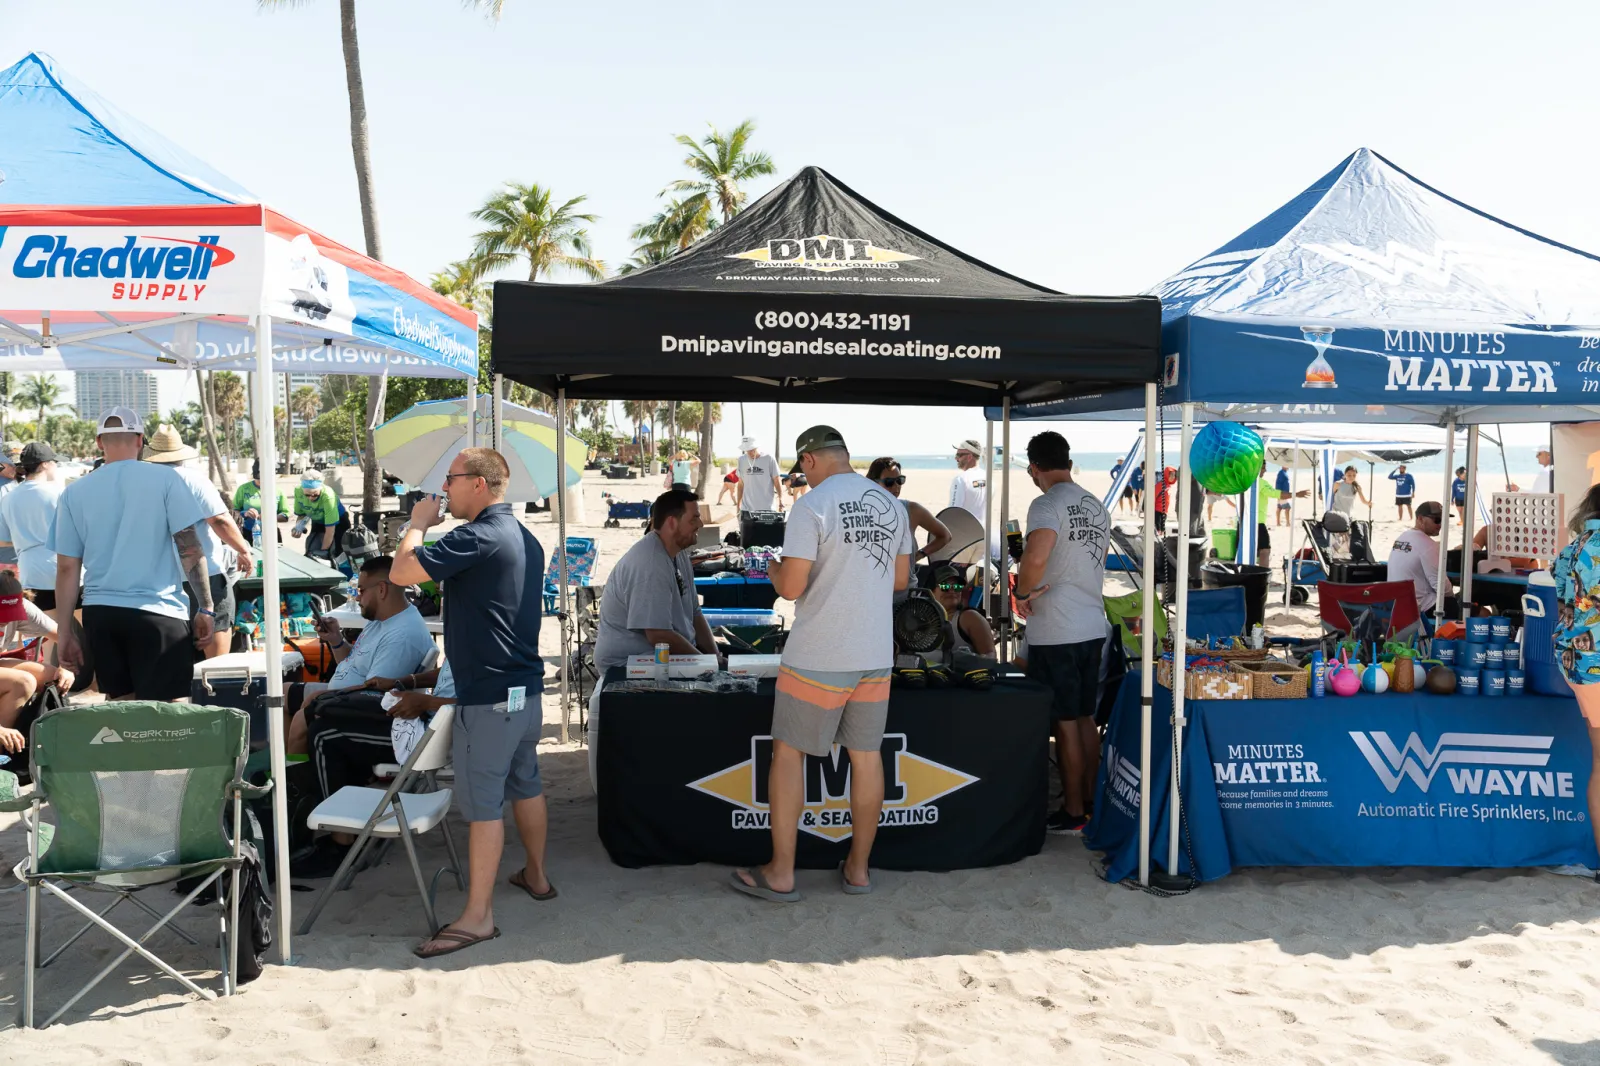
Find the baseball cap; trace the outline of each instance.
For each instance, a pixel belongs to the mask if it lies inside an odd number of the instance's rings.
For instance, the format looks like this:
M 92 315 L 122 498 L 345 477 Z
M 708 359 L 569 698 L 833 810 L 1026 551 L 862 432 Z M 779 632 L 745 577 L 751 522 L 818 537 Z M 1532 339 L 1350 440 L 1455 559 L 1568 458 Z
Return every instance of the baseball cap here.
M 934 568 L 931 575 L 932 581 L 935 587 L 944 584 L 965 583 L 965 578 L 961 569 L 956 565 L 946 562 L 938 565 Z
M 23 602 L 24 596 L 20 581 L 14 573 L 4 571 L 0 576 L 0 624 L 27 620 L 27 614 Z
M 1442 520 L 1443 510 L 1441 503 L 1430 501 L 1417 505 L 1414 513 L 1419 517 L 1428 517 L 1438 520 Z
M 816 425 L 799 434 L 796 441 L 796 453 L 801 454 L 832 448 L 847 448 L 846 444 L 841 434 L 831 426 Z
M 975 439 L 969 439 L 953 445 L 956 452 L 967 451 L 979 456 L 983 456 L 983 447 Z
M 130 408 L 118 406 L 105 411 L 98 422 L 97 435 L 126 433 L 143 434 L 143 422 Z
M 58 456 L 48 442 L 31 442 L 23 448 L 20 459 L 20 465 L 31 471 L 43 463 L 49 461 L 56 461 Z
M 740 451 L 748 451 L 757 447 L 756 437 L 751 436 L 743 436 L 740 441 Z

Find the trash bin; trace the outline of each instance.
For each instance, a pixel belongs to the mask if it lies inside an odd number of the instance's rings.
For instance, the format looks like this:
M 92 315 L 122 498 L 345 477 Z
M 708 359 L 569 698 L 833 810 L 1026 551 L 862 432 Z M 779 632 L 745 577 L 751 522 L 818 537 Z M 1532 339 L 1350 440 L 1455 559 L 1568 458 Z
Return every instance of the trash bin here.
M 1177 559 L 1178 539 L 1175 535 L 1164 537 L 1162 542 L 1164 549 L 1157 561 L 1157 580 L 1163 587 L 1163 603 L 1169 604 L 1175 603 L 1174 588 L 1176 577 L 1175 564 Z M 1188 547 L 1189 555 L 1187 576 L 1190 589 L 1201 587 L 1201 571 L 1204 540 L 1191 539 Z
M 1240 586 L 1245 588 L 1246 634 L 1254 624 L 1263 624 L 1270 570 L 1265 567 L 1212 559 L 1201 567 L 1201 582 L 1204 589 Z

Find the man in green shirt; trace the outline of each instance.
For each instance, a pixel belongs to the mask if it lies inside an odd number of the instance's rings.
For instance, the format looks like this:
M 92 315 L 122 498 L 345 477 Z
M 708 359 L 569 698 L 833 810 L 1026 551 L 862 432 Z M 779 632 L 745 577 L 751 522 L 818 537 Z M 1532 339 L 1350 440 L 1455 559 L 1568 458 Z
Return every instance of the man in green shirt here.
M 240 526 L 245 538 L 253 543 L 260 528 L 262 504 L 261 497 L 262 491 L 259 459 L 253 464 L 251 479 L 237 487 L 231 504 L 239 519 Z M 284 497 L 280 490 L 277 494 L 277 518 L 286 521 L 290 513 Z
M 293 537 L 308 536 L 307 555 L 331 558 L 334 546 L 348 525 L 345 509 L 334 492 L 325 488 L 323 480 L 317 471 L 307 471 L 294 495 L 294 512 L 301 520 L 296 523 L 292 531 Z

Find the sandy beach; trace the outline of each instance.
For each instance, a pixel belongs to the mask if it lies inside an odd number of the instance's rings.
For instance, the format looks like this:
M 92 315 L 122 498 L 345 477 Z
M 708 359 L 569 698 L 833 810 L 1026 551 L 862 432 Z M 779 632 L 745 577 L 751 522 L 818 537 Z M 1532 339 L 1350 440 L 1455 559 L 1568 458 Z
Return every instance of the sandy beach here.
M 1049 837 L 1041 855 L 1008 867 L 947 873 L 880 873 L 872 897 L 843 897 L 823 872 L 801 872 L 805 902 L 786 908 L 728 892 L 717 866 L 620 869 L 601 850 L 583 748 L 561 741 L 558 699 L 545 694 L 543 764 L 551 811 L 549 870 L 562 895 L 542 905 L 503 885 L 495 901 L 502 938 L 437 963 L 411 957 L 423 923 L 405 860 L 395 855 L 331 903 L 311 935 L 294 940 L 294 966 L 273 966 L 232 1000 L 195 1002 L 143 962 L 125 965 L 52 1031 L 0 1033 L 5 1061 L 34 1064 L 239 1062 L 403 1064 L 424 1058 L 491 1063 L 876 1063 L 1081 1062 L 1085 1063 L 1600 1062 L 1599 972 L 1588 953 L 1600 947 L 1600 891 L 1591 882 L 1534 871 L 1358 870 L 1245 870 L 1179 899 L 1161 899 L 1102 881 L 1078 839 Z M 641 501 L 658 491 L 654 482 L 604 480 L 585 477 L 586 524 L 568 531 L 600 538 L 602 578 L 639 529 L 603 529 L 603 492 Z M 0 897 L 0 1010 L 8 1024 L 19 999 L 24 897 L 14 889 Z M 88 937 L 42 975 L 40 1002 L 50 1008 L 115 953 L 102 933 Z M 202 977 L 215 956 L 158 935 L 158 951 Z M 941 505 L 949 474 L 911 470 L 907 496 Z M 0 859 L 8 870 L 24 853 L 18 819 L 0 815 Z M 60 906 L 46 906 L 45 943 L 55 944 L 76 928 Z M 1012 478 L 1013 513 L 1021 514 L 1036 490 L 1023 475 Z M 555 525 L 544 515 L 527 520 L 548 550 L 555 544 Z M 451 884 L 440 887 L 440 911 L 453 916 L 461 897 Z M 421 848 L 429 870 L 440 865 L 443 845 L 433 836 Z M 501 881 L 522 864 L 518 846 L 508 843 Z M 558 627 L 548 621 L 541 642 L 554 662 Z M 303 914 L 314 896 L 296 891 L 293 906 Z

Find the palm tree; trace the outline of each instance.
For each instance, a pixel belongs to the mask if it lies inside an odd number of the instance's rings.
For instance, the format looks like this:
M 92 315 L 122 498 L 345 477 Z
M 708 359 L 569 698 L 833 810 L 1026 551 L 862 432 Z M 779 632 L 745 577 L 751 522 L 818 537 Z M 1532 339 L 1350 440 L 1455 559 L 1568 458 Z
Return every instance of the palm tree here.
M 313 462 L 314 446 L 311 426 L 320 411 L 321 401 L 318 390 L 310 386 L 303 386 L 295 390 L 290 401 L 293 414 L 305 423 L 307 428 L 307 457 L 308 465 Z
M 43 374 L 33 374 L 23 379 L 21 387 L 16 393 L 15 400 L 21 407 L 36 409 L 36 439 L 44 440 L 43 431 L 45 417 L 48 412 L 58 410 L 65 406 L 60 403 L 61 387 L 50 377 Z
M 223 371 L 212 373 L 213 398 L 216 415 L 221 422 L 228 442 L 228 453 L 231 459 L 239 455 L 238 423 L 244 416 L 247 405 L 246 391 L 242 379 L 235 373 Z
M 724 136 L 714 127 L 698 142 L 686 134 L 677 135 L 677 142 L 689 150 L 684 162 L 694 177 L 674 181 L 664 192 L 681 192 L 690 194 L 679 206 L 679 211 L 708 213 L 713 204 L 720 213 L 722 222 L 727 223 L 741 209 L 747 197 L 743 184 L 752 179 L 773 174 L 776 166 L 765 152 L 749 152 L 748 146 L 755 129 L 754 121 L 747 119 Z M 718 405 L 707 402 L 703 407 L 700 431 L 702 460 L 697 490 L 703 498 L 708 491 L 714 420 L 719 416 Z
M 348 96 L 351 140 L 367 255 L 374 260 L 383 260 L 368 140 L 368 125 L 356 21 L 356 0 L 339 0 L 339 22 Z M 363 470 L 363 506 L 368 513 L 375 513 L 378 508 L 380 481 L 372 434 L 368 427 L 365 438 L 365 450 L 358 448 Z M 490 19 L 499 20 L 505 0 L 464 0 L 464 6 L 484 11 Z M 378 423 L 384 390 L 373 388 L 369 390 L 366 426 L 370 427 Z M 302 5 L 309 0 L 256 0 L 263 11 Z
M 718 221 L 712 212 L 711 199 L 707 196 L 695 196 L 686 200 L 672 199 L 650 220 L 635 227 L 629 236 L 639 243 L 629 264 L 618 271 L 620 275 L 660 262 L 685 249 L 716 228 Z
M 688 134 L 679 134 L 675 140 L 690 151 L 683 163 L 693 172 L 694 177 L 675 181 L 664 192 L 686 192 L 692 194 L 679 205 L 680 210 L 695 215 L 714 206 L 721 212 L 721 222 L 726 223 L 739 211 L 748 197 L 742 183 L 775 173 L 775 165 L 766 153 L 747 152 L 748 143 L 755 130 L 754 121 L 746 119 L 724 137 L 715 127 L 698 143 Z
M 508 183 L 501 192 L 490 197 L 482 207 L 472 212 L 472 217 L 490 227 L 477 234 L 471 261 L 476 279 L 526 258 L 531 281 L 559 266 L 597 280 L 604 278 L 604 263 L 591 257 L 588 234 L 581 224 L 597 222 L 596 216 L 574 210 L 587 198 L 582 195 L 556 205 L 552 192 L 537 184 Z
M 431 275 L 430 287 L 437 293 L 478 314 L 482 323 L 486 324 L 492 320 L 492 288 L 479 280 L 474 263 L 470 260 L 458 260 L 447 265 L 445 269 Z

